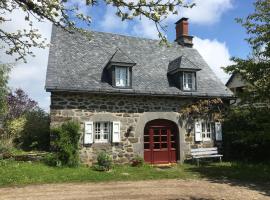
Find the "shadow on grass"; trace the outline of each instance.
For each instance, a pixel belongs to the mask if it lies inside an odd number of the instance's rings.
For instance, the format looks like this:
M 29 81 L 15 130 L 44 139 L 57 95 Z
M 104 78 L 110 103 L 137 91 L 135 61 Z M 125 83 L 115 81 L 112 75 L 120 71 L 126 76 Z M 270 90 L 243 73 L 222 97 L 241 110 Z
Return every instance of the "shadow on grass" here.
M 212 182 L 217 183 L 223 183 L 228 184 L 232 186 L 239 186 L 248 188 L 254 190 L 258 191 L 262 194 L 266 196 L 270 196 L 270 163 L 266 164 L 262 164 L 230 163 L 212 163 L 210 164 L 204 164 L 198 167 L 196 166 L 189 167 L 186 171 L 199 174 L 200 177 L 205 178 Z

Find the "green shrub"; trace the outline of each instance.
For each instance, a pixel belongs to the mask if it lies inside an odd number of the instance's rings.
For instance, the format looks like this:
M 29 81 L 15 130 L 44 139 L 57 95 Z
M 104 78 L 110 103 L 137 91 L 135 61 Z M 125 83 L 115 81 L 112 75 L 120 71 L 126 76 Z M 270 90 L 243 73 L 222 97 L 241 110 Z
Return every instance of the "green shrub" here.
M 9 120 L 5 123 L 5 126 L 6 132 L 8 136 L 8 138 L 14 138 L 19 137 L 24 129 L 24 127 L 26 123 L 27 120 L 26 120 L 25 116 L 23 116 L 21 117 Z
M 63 123 L 60 127 L 54 128 L 53 128 L 51 132 L 53 139 L 52 144 L 53 150 L 55 153 L 55 157 L 50 159 L 52 159 L 56 160 L 53 162 L 59 166 L 64 166 L 75 167 L 79 165 L 79 151 L 78 153 L 79 148 L 78 144 L 80 136 L 79 130 L 80 128 L 79 124 L 76 122 L 70 121 Z
M 24 150 L 39 150 L 48 151 L 50 146 L 50 127 L 49 116 L 47 113 L 40 109 L 36 110 L 34 110 L 25 114 L 25 118 L 26 120 L 24 124 L 23 130 L 21 132 L 14 141 L 16 145 Z
M 259 162 L 265 161 L 269 161 L 270 155 L 270 108 L 233 108 L 230 112 L 224 122 L 223 127 L 223 149 L 225 158 L 232 160 L 253 161 Z
M 10 151 L 9 147 L 6 145 L 1 141 L 0 142 L 0 154 L 5 153 Z
M 144 164 L 144 160 L 141 156 L 137 155 L 131 160 L 131 166 L 136 167 L 140 167 Z
M 97 157 L 97 165 L 95 166 L 96 170 L 103 171 L 109 171 L 112 167 L 112 160 L 110 156 L 105 152 L 100 152 Z
M 56 154 L 52 153 L 47 154 L 44 158 L 43 161 L 43 162 L 49 166 L 60 166 L 60 164 Z

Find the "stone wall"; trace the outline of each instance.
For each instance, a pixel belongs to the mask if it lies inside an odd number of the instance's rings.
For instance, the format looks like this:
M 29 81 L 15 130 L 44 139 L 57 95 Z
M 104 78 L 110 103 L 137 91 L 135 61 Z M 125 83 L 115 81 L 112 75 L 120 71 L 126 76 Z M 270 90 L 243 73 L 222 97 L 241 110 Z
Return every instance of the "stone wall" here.
M 83 163 L 90 164 L 96 161 L 97 153 L 104 150 L 111 154 L 115 162 L 120 163 L 126 163 L 137 154 L 143 157 L 143 129 L 148 120 L 162 118 L 171 120 L 178 124 L 180 135 L 180 156 L 181 160 L 184 159 L 185 154 L 188 154 L 190 147 L 205 146 L 212 146 L 212 143 L 194 143 L 194 131 L 187 132 L 179 121 L 179 114 L 176 112 L 184 105 L 192 100 L 192 99 L 171 97 L 139 96 L 123 96 L 107 94 L 108 95 L 69 93 L 51 93 L 51 126 L 56 126 L 67 120 L 75 120 L 81 122 L 82 132 L 82 137 L 83 135 L 83 126 L 85 121 L 121 121 L 121 142 L 118 144 L 98 144 L 98 143 L 87 146 L 83 145 L 83 137 L 81 139 L 80 157 Z

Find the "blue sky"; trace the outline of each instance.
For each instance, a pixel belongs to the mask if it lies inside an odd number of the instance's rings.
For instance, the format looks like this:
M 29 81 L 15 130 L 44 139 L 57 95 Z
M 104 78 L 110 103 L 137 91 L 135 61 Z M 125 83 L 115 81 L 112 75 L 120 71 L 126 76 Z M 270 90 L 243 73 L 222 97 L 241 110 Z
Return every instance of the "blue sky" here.
M 197 4 L 196 8 L 180 10 L 179 16 L 169 16 L 166 21 L 167 29 L 166 35 L 169 41 L 175 40 L 175 22 L 183 16 L 189 18 L 190 26 L 190 34 L 194 36 L 194 46 L 200 53 L 219 78 L 225 83 L 228 77 L 220 68 L 232 64 L 230 57 L 234 56 L 244 58 L 249 54 L 250 50 L 246 41 L 244 40 L 247 36 L 243 27 L 235 22 L 235 17 L 245 17 L 254 10 L 252 3 L 255 1 L 249 0 L 193 0 Z M 28 93 L 31 98 L 38 101 L 41 107 L 48 111 L 49 109 L 49 93 L 46 93 L 44 89 L 48 54 L 48 48 L 44 50 L 38 49 L 33 49 L 37 57 L 32 58 L 28 58 L 28 64 L 23 64 L 22 62 L 18 62 L 12 71 L 9 84 L 12 89 L 20 87 Z M 151 38 L 153 39 L 157 38 L 157 33 L 153 23 L 144 18 L 128 22 L 123 22 L 114 15 L 115 9 L 101 4 L 93 9 L 87 11 L 83 5 L 81 0 L 72 0 L 72 2 L 79 5 L 82 11 L 91 15 L 93 22 L 90 29 L 100 31 L 117 33 L 139 37 Z M 11 31 L 14 31 L 21 28 L 25 28 L 24 15 L 21 11 L 16 11 L 11 17 L 12 21 L 1 26 L 1 28 Z M 38 28 L 44 37 L 50 39 L 51 29 L 51 24 L 47 22 L 43 23 L 34 22 L 34 26 Z M 0 52 L 1 62 L 10 62 L 15 59 Z

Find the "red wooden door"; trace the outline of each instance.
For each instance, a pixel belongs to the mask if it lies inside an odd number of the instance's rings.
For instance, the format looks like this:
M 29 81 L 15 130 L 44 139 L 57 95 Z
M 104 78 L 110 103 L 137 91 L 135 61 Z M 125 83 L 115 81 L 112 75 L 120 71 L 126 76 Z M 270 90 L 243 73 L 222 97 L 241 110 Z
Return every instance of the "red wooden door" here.
M 152 164 L 165 163 L 169 163 L 176 162 L 177 160 L 177 136 L 177 129 L 169 123 L 166 123 L 159 120 L 155 120 L 155 121 L 151 123 L 145 127 L 144 138 L 144 158 L 145 162 L 152 163 Z

